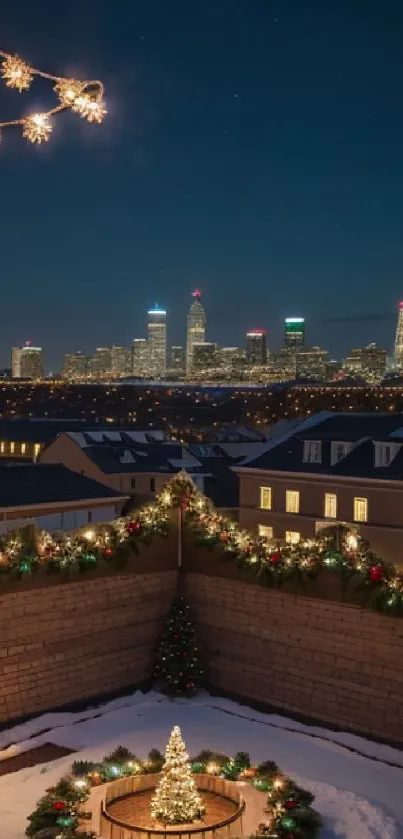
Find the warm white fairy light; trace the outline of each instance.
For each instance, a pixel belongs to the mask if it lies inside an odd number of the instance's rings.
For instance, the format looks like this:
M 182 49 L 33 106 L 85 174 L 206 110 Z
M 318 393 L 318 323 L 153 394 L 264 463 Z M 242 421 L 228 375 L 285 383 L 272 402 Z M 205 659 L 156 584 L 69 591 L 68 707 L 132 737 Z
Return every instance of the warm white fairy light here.
M 52 125 L 48 115 L 45 113 L 37 113 L 25 118 L 23 122 L 23 137 L 27 139 L 34 144 L 40 144 L 48 141 L 52 130 Z
M 28 90 L 32 82 L 33 76 L 33 72 L 29 66 L 21 59 L 18 56 L 6 55 L 2 63 L 1 70 L 1 74 L 7 87 L 15 89 L 21 92 Z
M 78 113 L 82 117 L 91 123 L 95 122 L 101 124 L 107 112 L 106 110 L 105 103 L 100 99 L 94 98 L 88 93 L 84 93 L 76 98 L 72 105 L 72 110 Z
M 95 80 L 85 81 L 55 76 L 32 67 L 20 58 L 0 50 L 0 73 L 2 78 L 7 86 L 21 92 L 28 90 L 35 76 L 51 81 L 58 99 L 57 104 L 50 110 L 13 120 L 0 122 L 0 140 L 2 128 L 20 126 L 23 136 L 32 143 L 39 144 L 48 140 L 52 131 L 51 117 L 65 110 L 69 109 L 78 113 L 90 123 L 102 123 L 107 112 L 103 96 L 104 89 L 102 82 Z
M 54 89 L 62 104 L 69 107 L 72 107 L 75 101 L 82 94 L 84 83 L 73 79 L 61 79 L 55 84 Z

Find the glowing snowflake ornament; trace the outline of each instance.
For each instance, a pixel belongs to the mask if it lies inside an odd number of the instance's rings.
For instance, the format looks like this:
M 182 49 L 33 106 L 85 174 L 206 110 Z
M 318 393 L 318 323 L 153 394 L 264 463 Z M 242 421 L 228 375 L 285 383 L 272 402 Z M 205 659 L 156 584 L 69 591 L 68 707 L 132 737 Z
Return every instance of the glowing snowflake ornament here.
M 2 64 L 1 73 L 7 87 L 15 89 L 21 92 L 28 90 L 31 84 L 33 77 L 33 73 L 29 65 L 17 56 L 12 56 L 10 55 L 5 58 Z
M 37 113 L 24 119 L 23 132 L 23 136 L 33 144 L 40 144 L 43 142 L 47 142 L 53 129 L 48 115 L 44 113 Z

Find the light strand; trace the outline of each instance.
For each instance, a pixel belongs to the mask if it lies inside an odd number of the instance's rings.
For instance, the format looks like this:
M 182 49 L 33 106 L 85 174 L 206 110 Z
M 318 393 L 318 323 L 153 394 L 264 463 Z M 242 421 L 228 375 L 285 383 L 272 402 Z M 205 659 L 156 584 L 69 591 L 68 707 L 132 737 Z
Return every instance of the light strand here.
M 48 141 L 53 129 L 53 117 L 63 111 L 70 110 L 78 114 L 89 122 L 101 124 L 107 112 L 104 100 L 104 84 L 99 80 L 79 80 L 57 76 L 32 67 L 19 57 L 0 50 L 0 74 L 6 86 L 21 93 L 26 92 L 30 88 L 33 81 L 36 76 L 53 82 L 53 88 L 58 100 L 58 104 L 48 110 L 12 120 L 0 121 L 0 140 L 2 129 L 16 127 L 21 127 L 23 137 L 32 143 L 37 144 Z

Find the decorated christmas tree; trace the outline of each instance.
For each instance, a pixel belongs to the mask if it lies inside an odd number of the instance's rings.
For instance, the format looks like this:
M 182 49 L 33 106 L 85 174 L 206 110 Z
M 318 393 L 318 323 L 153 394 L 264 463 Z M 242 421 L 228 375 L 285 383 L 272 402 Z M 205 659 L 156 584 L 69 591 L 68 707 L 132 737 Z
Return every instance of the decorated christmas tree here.
M 174 601 L 166 621 L 164 632 L 158 651 L 153 677 L 158 686 L 167 693 L 185 695 L 192 695 L 202 684 L 204 673 L 200 661 L 193 622 L 189 607 L 184 596 L 178 596 Z
M 175 726 L 171 734 L 165 753 L 165 759 L 160 780 L 151 802 L 151 813 L 153 818 L 164 824 L 173 824 L 190 823 L 200 819 L 204 812 L 204 807 L 198 792 L 192 772 L 188 754 L 179 727 Z

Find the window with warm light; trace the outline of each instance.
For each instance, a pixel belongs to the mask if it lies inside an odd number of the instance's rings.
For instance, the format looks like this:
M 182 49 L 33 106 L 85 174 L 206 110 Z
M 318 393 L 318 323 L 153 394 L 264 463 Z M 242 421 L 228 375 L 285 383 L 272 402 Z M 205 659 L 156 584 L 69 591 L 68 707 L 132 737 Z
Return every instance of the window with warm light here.
M 2 441 L 0 443 L 0 453 L 3 454 L 5 453 L 5 443 L 6 442 Z
M 41 448 L 41 444 L 39 443 L 35 443 L 34 446 L 34 454 L 35 458 L 39 455 Z
M 26 452 L 26 444 L 27 443 L 23 442 L 21 444 L 21 454 L 25 454 Z
M 259 524 L 258 527 L 258 533 L 259 537 L 269 540 L 273 539 L 274 534 L 273 529 L 273 527 Z
M 266 510 L 272 510 L 272 491 L 271 487 L 260 487 L 260 508 Z
M 330 493 L 325 493 L 324 506 L 324 516 L 327 518 L 337 518 L 337 498 L 336 494 Z
M 290 490 L 286 490 L 286 512 L 291 513 L 299 513 L 300 501 L 300 495 L 299 491 Z
M 15 442 L 10 442 L 10 453 L 13 454 L 15 453 Z
M 299 543 L 301 537 L 299 532 L 291 531 L 286 531 L 285 535 L 285 539 L 287 544 L 295 545 Z
M 368 518 L 368 499 L 364 498 L 354 497 L 354 522 L 367 522 Z

